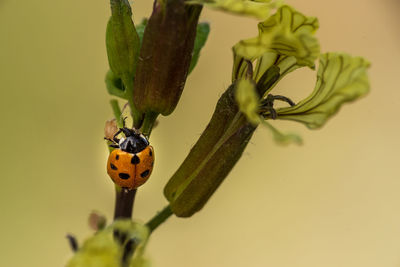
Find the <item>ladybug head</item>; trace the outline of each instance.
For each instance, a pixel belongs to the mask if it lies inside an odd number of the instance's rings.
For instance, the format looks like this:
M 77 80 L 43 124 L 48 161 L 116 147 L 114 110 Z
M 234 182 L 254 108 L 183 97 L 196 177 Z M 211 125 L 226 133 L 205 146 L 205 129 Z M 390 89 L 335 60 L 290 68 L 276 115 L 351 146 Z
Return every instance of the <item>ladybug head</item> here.
M 146 137 L 142 134 L 137 131 L 137 130 L 124 127 L 120 129 L 124 134 L 126 138 L 125 139 L 121 139 L 119 146 L 121 150 L 130 153 L 134 153 L 134 154 L 138 153 L 146 148 L 149 144 L 149 143 Z

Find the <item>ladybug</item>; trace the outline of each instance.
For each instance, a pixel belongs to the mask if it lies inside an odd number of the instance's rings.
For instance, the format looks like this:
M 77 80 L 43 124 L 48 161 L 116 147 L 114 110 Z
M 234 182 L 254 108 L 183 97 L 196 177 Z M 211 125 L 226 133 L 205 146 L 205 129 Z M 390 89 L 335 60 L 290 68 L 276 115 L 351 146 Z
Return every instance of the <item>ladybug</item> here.
M 109 155 L 107 165 L 107 172 L 113 181 L 119 186 L 123 188 L 134 189 L 140 186 L 146 182 L 150 176 L 153 168 L 154 160 L 154 152 L 153 147 L 149 145 L 149 142 L 146 137 L 135 129 L 131 129 L 126 127 L 122 127 L 114 135 L 112 139 L 104 138 L 114 143 L 109 146 L 115 148 Z M 118 139 L 116 136 L 122 132 L 125 136 L 125 138 Z

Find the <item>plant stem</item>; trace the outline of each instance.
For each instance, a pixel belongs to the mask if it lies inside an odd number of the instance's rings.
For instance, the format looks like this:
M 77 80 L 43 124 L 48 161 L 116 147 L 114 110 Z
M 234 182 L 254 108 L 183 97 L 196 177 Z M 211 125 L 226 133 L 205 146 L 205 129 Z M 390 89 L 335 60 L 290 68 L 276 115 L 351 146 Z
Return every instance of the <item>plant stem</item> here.
M 149 229 L 151 234 L 159 225 L 160 225 L 168 219 L 173 213 L 169 205 L 167 205 L 164 209 L 156 214 L 150 221 L 146 223 L 146 225 Z
M 155 122 L 159 114 L 154 112 L 147 112 L 145 115 L 142 126 L 141 132 L 142 132 L 148 139 L 150 135 Z
M 133 126 L 138 129 L 139 129 L 142 123 L 142 115 L 136 108 L 133 102 L 133 90 L 134 82 L 132 78 L 130 77 L 122 77 L 123 85 L 124 83 L 126 99 L 128 99 L 129 106 L 130 108 L 133 121 Z
M 117 125 L 119 128 L 123 127 L 123 119 L 121 115 L 121 110 L 119 106 L 118 101 L 115 99 L 111 99 L 110 102 L 114 115 L 115 119 L 116 119 Z
M 132 216 L 133 206 L 135 198 L 136 193 L 136 189 L 131 190 L 124 188 L 116 188 L 116 197 L 114 213 L 114 220 L 118 218 L 129 218 L 129 220 Z

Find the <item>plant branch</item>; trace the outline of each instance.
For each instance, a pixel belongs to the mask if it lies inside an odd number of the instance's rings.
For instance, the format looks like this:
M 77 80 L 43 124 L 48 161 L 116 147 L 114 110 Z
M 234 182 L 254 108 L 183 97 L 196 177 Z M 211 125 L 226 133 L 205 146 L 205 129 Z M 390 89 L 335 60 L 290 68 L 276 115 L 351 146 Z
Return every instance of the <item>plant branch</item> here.
M 129 220 L 132 216 L 133 206 L 135 198 L 136 193 L 136 189 L 131 190 L 124 188 L 117 188 L 116 186 L 116 196 L 114 214 L 114 220 L 118 218 L 129 218 Z
M 146 225 L 149 229 L 151 234 L 159 225 L 160 225 L 168 219 L 173 213 L 169 205 L 167 205 L 164 209 L 156 214 L 150 221 L 146 223 Z
M 142 126 L 142 130 L 141 130 L 144 135 L 145 135 L 148 139 L 150 135 L 155 122 L 159 114 L 154 112 L 149 112 L 145 114 Z
M 119 106 L 118 101 L 115 99 L 111 99 L 110 102 L 113 112 L 115 118 L 117 123 L 117 125 L 119 128 L 123 127 L 123 119 L 121 115 L 121 110 Z

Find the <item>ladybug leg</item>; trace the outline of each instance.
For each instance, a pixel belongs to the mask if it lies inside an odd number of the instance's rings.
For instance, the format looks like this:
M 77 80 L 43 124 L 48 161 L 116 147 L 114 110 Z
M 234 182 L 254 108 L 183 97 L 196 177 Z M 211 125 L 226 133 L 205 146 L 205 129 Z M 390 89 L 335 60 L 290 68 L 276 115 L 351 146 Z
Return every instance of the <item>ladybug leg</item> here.
M 110 144 L 109 147 L 115 148 L 119 148 L 119 145 L 114 144 Z
M 119 144 L 120 139 L 114 136 L 112 141 L 116 143 L 117 144 Z
M 73 252 L 77 252 L 79 247 L 78 244 L 77 239 L 73 236 L 69 234 L 66 237 L 68 240 L 70 246 Z
M 119 144 L 120 139 L 116 137 L 122 132 L 121 127 L 114 135 L 112 141 L 117 144 Z
M 109 147 L 118 148 L 119 148 L 118 141 L 117 143 L 115 139 L 117 139 L 119 141 L 117 138 L 112 139 L 104 137 L 104 139 L 109 141 L 113 143 L 109 145 Z

